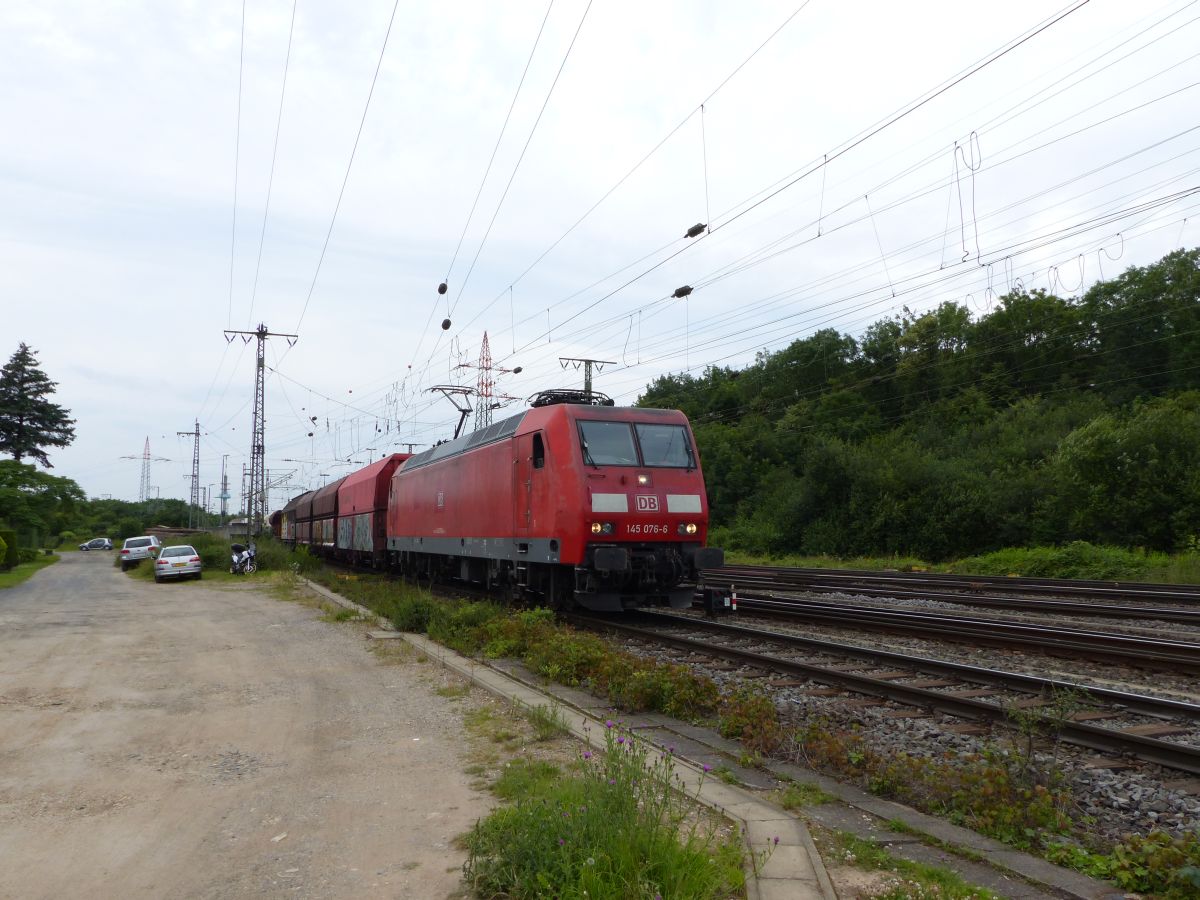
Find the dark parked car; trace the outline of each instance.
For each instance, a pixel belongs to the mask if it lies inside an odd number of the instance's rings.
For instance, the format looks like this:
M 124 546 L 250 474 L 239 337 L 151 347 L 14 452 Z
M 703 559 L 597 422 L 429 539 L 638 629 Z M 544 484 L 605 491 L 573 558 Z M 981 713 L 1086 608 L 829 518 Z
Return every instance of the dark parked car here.
M 96 550 L 113 550 L 113 545 L 110 539 L 102 537 L 100 538 L 95 538 L 79 545 L 79 549 L 83 551 Z

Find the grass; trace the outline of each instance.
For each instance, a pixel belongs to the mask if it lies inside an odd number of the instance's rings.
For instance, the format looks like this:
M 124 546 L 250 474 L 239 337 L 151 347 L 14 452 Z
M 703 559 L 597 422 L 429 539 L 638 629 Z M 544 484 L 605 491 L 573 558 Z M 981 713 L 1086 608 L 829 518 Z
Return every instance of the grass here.
M 816 785 L 808 782 L 791 782 L 781 789 L 775 792 L 774 798 L 776 803 L 786 810 L 791 811 L 833 802 L 836 798 Z
M 33 561 L 19 564 L 10 570 L 0 570 L 0 590 L 13 587 L 25 581 L 42 569 L 57 562 L 59 558 L 58 554 L 49 556 L 43 555 L 36 557 Z
M 765 557 L 733 552 L 727 553 L 727 562 L 739 565 L 769 565 L 813 568 L 920 571 L 975 575 L 990 575 L 1105 580 L 1132 580 L 1161 583 L 1200 584 L 1200 552 L 1192 551 L 1173 555 L 1123 548 L 1094 545 L 1079 540 L 1059 546 L 1043 546 L 1028 548 L 1007 548 L 954 561 L 934 565 L 914 557 L 862 557 L 848 558 L 791 556 Z
M 534 739 L 539 742 L 545 742 L 570 733 L 566 721 L 560 708 L 555 704 L 547 705 L 543 704 L 526 709 L 526 717 L 534 729 Z
M 941 868 L 896 857 L 875 841 L 860 838 L 847 832 L 825 830 L 813 827 L 813 835 L 822 850 L 822 856 L 831 864 L 838 862 L 866 871 L 885 872 L 891 875 L 881 887 L 869 895 L 874 900 L 973 900 L 1000 900 L 999 896 L 989 890 L 969 884 L 955 873 Z
M 643 746 L 615 727 L 606 729 L 604 751 L 582 751 L 567 773 L 548 763 L 526 761 L 509 765 L 493 787 L 499 797 L 509 802 L 490 813 L 464 838 L 469 857 L 464 870 L 468 885 L 478 896 L 532 897 L 619 897 L 724 898 L 744 895 L 743 850 L 739 837 L 721 832 L 705 816 L 697 816 L 690 798 L 679 791 L 667 758 L 650 758 Z

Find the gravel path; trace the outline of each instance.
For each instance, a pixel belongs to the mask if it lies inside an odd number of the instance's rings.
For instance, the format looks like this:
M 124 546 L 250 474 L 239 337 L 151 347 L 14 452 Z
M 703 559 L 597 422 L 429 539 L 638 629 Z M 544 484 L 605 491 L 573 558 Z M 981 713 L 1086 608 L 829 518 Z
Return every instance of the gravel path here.
M 123 897 L 447 897 L 458 892 L 463 855 L 451 842 L 488 810 L 491 801 L 462 775 L 466 744 L 460 717 L 416 665 L 386 665 L 370 652 L 361 628 L 324 623 L 313 608 L 273 599 L 251 586 L 196 582 L 156 585 L 120 574 L 107 553 L 70 554 L 22 585 L 0 593 L 0 860 L 0 897 L 118 896 Z

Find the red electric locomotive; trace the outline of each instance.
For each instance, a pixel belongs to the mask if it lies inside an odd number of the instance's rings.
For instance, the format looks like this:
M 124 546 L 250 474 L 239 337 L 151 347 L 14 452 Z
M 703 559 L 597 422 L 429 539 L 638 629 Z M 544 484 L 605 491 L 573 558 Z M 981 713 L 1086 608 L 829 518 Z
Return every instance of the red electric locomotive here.
M 648 605 L 690 606 L 699 570 L 723 565 L 723 551 L 705 547 L 708 509 L 700 463 L 686 417 L 680 411 L 614 407 L 597 403 L 596 396 L 547 391 L 527 411 L 411 457 L 393 476 L 388 507 L 387 546 L 391 563 L 403 571 L 433 577 L 449 577 L 511 587 L 514 594 L 530 594 L 553 606 L 577 605 L 591 610 L 614 611 Z

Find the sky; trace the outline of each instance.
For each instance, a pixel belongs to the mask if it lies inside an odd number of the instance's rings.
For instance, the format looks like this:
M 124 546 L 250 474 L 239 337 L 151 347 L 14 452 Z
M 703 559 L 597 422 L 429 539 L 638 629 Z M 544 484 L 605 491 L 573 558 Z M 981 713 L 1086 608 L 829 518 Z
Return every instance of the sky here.
M 227 333 L 265 328 L 265 443 L 271 508 L 388 453 L 426 447 L 453 434 L 459 415 L 435 385 L 477 386 L 484 333 L 490 346 L 496 419 L 519 412 L 539 389 L 582 386 L 582 372 L 562 359 L 599 359 L 593 387 L 628 405 L 659 375 L 745 365 L 825 327 L 856 335 L 879 319 L 955 301 L 984 316 L 1008 290 L 1045 288 L 1065 297 L 1200 239 L 1200 2 L 1049 2 L 826 0 L 728 3 L 606 0 L 416 3 L 393 0 L 210 0 L 199 2 L 8 0 L 0 12 L 0 360 L 29 343 L 76 423 L 76 441 L 50 453 L 53 474 L 74 478 L 90 496 L 138 500 L 146 441 L 152 455 L 150 496 L 189 498 L 194 430 L 199 424 L 200 483 L 215 509 L 224 464 L 236 507 L 250 451 L 257 340 Z

